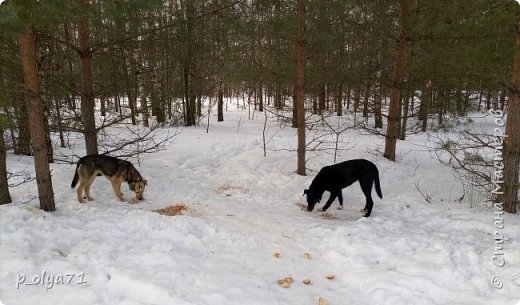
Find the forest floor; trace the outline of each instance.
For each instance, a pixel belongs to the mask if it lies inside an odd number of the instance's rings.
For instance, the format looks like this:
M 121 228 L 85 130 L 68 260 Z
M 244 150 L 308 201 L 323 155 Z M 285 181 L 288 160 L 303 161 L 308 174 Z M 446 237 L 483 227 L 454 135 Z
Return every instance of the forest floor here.
M 346 130 L 339 140 L 351 149 L 338 152 L 338 161 L 359 158 L 369 159 L 379 167 L 383 200 L 374 195 L 375 205 L 371 217 L 364 219 L 359 211 L 364 207 L 364 197 L 357 183 L 342 191 L 346 208 L 337 211 L 337 200 L 326 213 L 302 211 L 305 199 L 302 195 L 320 168 L 334 162 L 332 153 L 309 152 L 308 176 L 296 175 L 296 131 L 272 120 L 267 127 L 267 156 L 263 156 L 262 139 L 264 116 L 257 113 L 255 119 L 249 120 L 247 111 L 231 110 L 225 113 L 225 122 L 211 122 L 208 134 L 204 126 L 184 128 L 167 150 L 140 156 L 140 172 L 148 181 L 144 200 L 136 204 L 117 202 L 108 181 L 103 176 L 95 180 L 91 191 L 95 201 L 79 204 L 70 185 L 76 166 L 53 163 L 52 172 L 57 211 L 50 213 L 39 211 L 37 199 L 26 201 L 37 194 L 35 181 L 10 189 L 14 202 L 0 207 L 0 301 L 7 305 L 50 304 L 136 304 L 223 304 L 315 304 L 372 305 L 385 304 L 516 305 L 520 298 L 520 219 L 518 215 L 504 215 L 504 228 L 499 232 L 508 239 L 502 245 L 505 265 L 497 268 L 491 259 L 495 251 L 494 210 L 489 202 L 468 202 L 468 196 L 461 200 L 463 187 L 450 169 L 443 166 L 425 146 L 431 145 L 424 134 L 412 135 L 397 144 L 398 162 L 390 162 L 381 156 L 385 138 L 355 130 Z M 9 171 L 32 170 L 32 158 L 8 155 Z M 496 289 L 490 281 L 496 275 L 504 282 L 501 289 Z M 277 281 L 292 276 L 293 283 L 284 289 Z M 83 147 L 79 145 L 63 152 L 81 154 Z M 155 210 L 172 206 L 169 217 Z M 122 188 L 128 199 L 130 192 L 125 183 Z

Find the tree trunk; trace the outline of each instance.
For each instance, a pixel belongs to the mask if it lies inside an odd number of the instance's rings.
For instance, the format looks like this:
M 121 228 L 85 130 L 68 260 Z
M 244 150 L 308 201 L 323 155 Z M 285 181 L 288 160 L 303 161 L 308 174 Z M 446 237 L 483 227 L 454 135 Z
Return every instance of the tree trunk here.
M 406 97 L 403 97 L 403 88 L 401 88 L 401 95 L 399 101 L 399 108 L 397 122 L 397 138 L 400 139 L 401 133 L 401 126 L 402 120 L 401 122 L 402 117 L 403 105 L 403 100 L 406 100 Z
M 507 92 L 505 90 L 501 92 L 499 100 L 499 106 L 501 110 L 504 110 L 505 106 Z
M 478 103 L 478 107 L 477 109 L 480 113 L 481 107 L 481 106 L 483 98 L 483 90 L 481 86 L 479 93 Z
M 430 80 L 427 80 L 425 86 L 425 87 L 422 92 L 421 101 L 419 112 L 419 118 L 422 122 L 422 132 L 426 132 L 427 127 L 428 115 L 428 114 L 432 99 L 432 84 Z
M 121 117 L 122 114 L 121 103 L 121 96 L 118 92 L 115 97 L 114 106 L 114 111 L 119 113 Z
M 350 109 L 351 95 L 351 91 L 350 86 L 351 85 L 347 86 L 346 95 L 346 102 L 345 100 L 346 105 L 346 109 L 348 110 Z
M 519 177 L 520 155 L 520 133 L 518 129 L 520 125 L 520 15 L 516 15 L 516 50 L 513 65 L 512 86 L 507 107 L 508 112 L 505 133 L 507 136 L 504 141 L 503 162 L 504 166 L 503 183 L 503 193 L 499 198 L 499 202 L 503 202 L 503 209 L 507 212 L 516 214 L 518 201 Z
M 375 123 L 374 127 L 377 128 L 382 128 L 383 126 L 382 113 L 382 89 L 380 84 L 378 80 L 378 82 L 375 90 L 374 103 L 374 111 Z
M 14 130 L 13 125 L 14 124 L 9 124 L 9 132 L 11 137 L 12 145 L 14 149 L 16 155 L 17 144 L 17 141 Z M 3 105 L 4 113 L 6 116 L 8 122 L 13 122 L 13 120 L 10 114 L 9 108 L 5 104 Z M 25 104 L 24 102 L 23 104 Z
M 28 112 L 31 142 L 34 154 L 34 159 L 38 191 L 38 195 L 40 202 L 40 208 L 46 211 L 55 211 L 55 206 L 50 169 L 48 161 L 45 128 L 43 116 L 43 105 L 40 94 L 40 88 L 38 76 L 38 69 L 36 56 L 34 30 L 30 26 L 25 33 L 21 34 L 19 41 L 20 52 L 24 77 L 26 96 L 26 100 Z
M 305 78 L 304 74 L 305 70 L 305 50 L 306 44 L 305 23 L 306 5 L 305 0 L 298 0 L 296 4 L 297 20 L 298 28 L 297 26 L 296 49 L 296 93 L 297 115 L 298 122 L 297 135 L 298 142 L 297 153 L 297 173 L 304 176 L 306 175 L 305 160 L 306 150 L 305 127 L 305 104 L 304 100 L 305 94 L 304 90 Z
M 259 105 L 258 110 L 259 112 L 263 112 L 264 111 L 264 107 L 263 92 L 263 86 L 260 82 L 259 92 L 258 93 L 259 101 Z
M 293 102 L 293 113 L 292 124 L 292 128 L 298 128 L 298 108 L 296 92 L 296 84 L 293 88 L 293 92 L 292 96 Z
M 488 110 L 488 112 L 491 108 L 491 104 L 492 94 L 491 90 L 489 90 L 487 91 L 486 100 L 486 110 Z
M 198 118 L 202 117 L 202 98 L 201 94 L 197 94 L 197 98 L 196 96 L 197 102 L 197 116 Z M 237 100 L 238 102 L 238 99 Z
M 281 87 L 280 89 L 277 85 L 274 90 L 275 97 L 274 98 L 274 105 L 277 110 L 282 110 L 283 108 L 282 98 L 282 94 Z
M 219 87 L 218 91 L 217 108 L 217 121 L 219 122 L 224 121 L 223 112 L 223 105 L 224 103 L 223 98 L 223 94 L 222 83 Z
M 437 101 L 436 101 L 438 113 L 437 112 L 438 118 L 438 125 L 441 126 L 443 125 L 444 110 L 446 102 L 446 91 L 444 90 L 437 90 Z
M 183 109 L 184 120 L 185 126 L 191 126 L 187 123 L 189 122 L 188 115 L 188 107 L 190 91 L 189 82 L 189 72 L 186 61 L 185 61 L 183 69 L 183 74 L 184 92 L 183 105 L 182 103 Z
M 74 72 L 73 63 L 72 59 L 68 56 L 66 56 L 67 66 L 66 77 L 65 81 L 68 88 L 74 88 Z M 77 107 L 76 102 L 76 92 L 72 90 L 67 96 L 66 100 L 69 110 L 76 110 Z M 67 45 L 72 45 L 70 32 L 67 23 L 63 23 L 64 33 L 65 40 Z
M 18 141 L 15 147 L 15 153 L 21 155 L 31 156 L 32 154 L 30 140 L 30 135 L 28 118 L 27 113 L 28 113 L 27 109 L 27 105 L 25 102 L 21 103 L 17 103 L 15 109 L 17 113 L 18 123 Z
M 406 49 L 407 20 L 408 16 L 408 0 L 400 0 L 400 24 L 399 41 L 394 65 L 393 80 L 390 96 L 390 100 L 385 147 L 384 157 L 392 161 L 395 161 L 395 155 L 398 129 L 397 131 L 399 112 L 399 104 L 402 86 Z
M 403 110 L 402 114 L 401 123 L 399 137 L 400 140 L 405 140 L 406 136 L 406 132 L 407 122 L 409 114 L 409 109 L 411 108 L 410 104 L 411 104 L 414 98 L 414 94 L 413 89 L 408 89 L 402 105 Z
M 166 106 L 164 102 L 166 93 L 163 91 L 165 91 L 161 86 L 158 93 L 155 87 L 154 83 L 153 81 L 150 88 L 151 96 L 151 101 L 152 115 L 157 117 L 156 118 L 158 123 L 164 123 L 166 118 L 165 117 L 165 113 L 167 110 L 163 108 Z M 160 85 L 161 83 L 162 85 L 163 81 L 161 78 Z
M 92 55 L 92 53 L 89 47 L 89 31 L 88 20 L 84 17 L 82 17 L 79 22 L 78 30 L 79 40 L 80 72 L 81 70 L 81 108 L 83 123 L 83 132 L 85 139 L 87 154 L 98 154 L 98 147 L 95 120 L 95 103 L 93 93 Z M 80 0 L 83 5 L 88 6 L 88 0 Z
M 52 142 L 50 134 L 49 117 L 49 111 L 47 106 L 46 103 L 42 103 L 43 114 L 44 126 L 45 136 L 47 151 L 47 159 L 49 163 L 54 163 L 53 154 L 53 149 Z
M 369 102 L 370 88 L 370 84 L 368 80 L 367 81 L 367 82 L 365 90 L 363 105 L 363 111 L 362 116 L 366 118 L 368 118 L 369 108 Z
M 326 95 L 325 86 L 324 84 L 320 84 L 318 90 L 319 90 L 318 99 L 318 109 L 319 115 L 322 115 L 324 110 L 326 109 L 325 100 L 326 102 Z
M 354 88 L 354 93 L 353 100 L 354 98 L 353 105 L 353 110 L 355 114 L 357 113 L 359 109 L 360 99 L 361 99 L 360 95 L 360 91 L 357 87 L 355 90 Z
M 195 5 L 195 1 L 186 1 L 186 6 L 185 8 L 186 12 L 185 16 L 186 28 L 184 46 L 184 50 L 185 54 L 183 72 L 184 77 L 185 111 L 185 126 L 192 126 L 196 124 L 196 98 L 194 78 L 195 72 L 195 66 L 194 51 L 195 39 L 193 34 L 194 28 L 194 19 L 197 13 Z
M 343 112 L 343 106 L 342 108 L 343 102 L 342 104 L 343 92 L 343 85 L 341 82 L 338 86 L 337 91 L 335 97 L 335 102 L 336 112 L 337 116 L 342 116 Z
M 138 113 L 137 108 L 137 101 L 139 94 L 139 89 L 137 71 L 137 65 L 135 57 L 134 50 L 130 47 L 128 59 L 129 64 L 128 77 L 129 80 L 128 85 L 128 104 L 130 111 L 132 125 L 137 125 L 137 117 Z
M 6 150 L 4 136 L 4 129 L 0 122 L 0 205 L 10 203 L 12 202 L 11 197 L 9 192 L 7 176 L 6 155 Z
M 106 115 L 106 97 L 104 96 L 103 95 L 100 99 L 100 112 L 101 116 L 105 117 Z
M 149 111 L 147 98 L 146 93 L 145 95 L 143 91 L 143 94 L 140 101 L 140 112 L 142 112 L 143 116 L 143 127 L 149 127 Z

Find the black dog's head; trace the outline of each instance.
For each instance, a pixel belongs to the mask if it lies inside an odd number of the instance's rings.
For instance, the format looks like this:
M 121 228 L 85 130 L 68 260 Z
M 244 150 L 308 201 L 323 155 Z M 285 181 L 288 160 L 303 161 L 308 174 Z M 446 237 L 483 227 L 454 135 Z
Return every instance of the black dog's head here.
M 308 205 L 307 207 L 307 211 L 312 211 L 317 203 L 320 202 L 321 198 L 321 194 L 308 189 L 305 189 L 303 194 L 307 196 L 307 201 Z

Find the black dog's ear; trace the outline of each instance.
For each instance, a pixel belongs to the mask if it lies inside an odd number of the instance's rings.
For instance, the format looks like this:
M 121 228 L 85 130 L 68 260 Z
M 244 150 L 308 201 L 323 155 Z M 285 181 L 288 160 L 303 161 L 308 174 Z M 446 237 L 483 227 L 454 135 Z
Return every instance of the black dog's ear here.
M 305 189 L 303 195 L 307 195 L 309 190 L 307 189 Z

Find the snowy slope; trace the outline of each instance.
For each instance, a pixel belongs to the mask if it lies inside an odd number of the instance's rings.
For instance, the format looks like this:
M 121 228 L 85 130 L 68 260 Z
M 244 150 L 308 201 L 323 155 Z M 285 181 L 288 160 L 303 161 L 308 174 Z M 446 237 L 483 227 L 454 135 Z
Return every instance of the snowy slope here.
M 142 156 L 140 171 L 149 180 L 144 201 L 137 204 L 119 203 L 105 178 L 97 178 L 92 188 L 94 202 L 78 204 L 70 187 L 74 167 L 66 165 L 52 165 L 57 210 L 54 214 L 36 210 L 37 200 L 23 203 L 29 196 L 37 194 L 34 182 L 12 189 L 14 203 L 0 207 L 0 299 L 5 304 L 219 304 L 317 304 L 320 297 L 332 304 L 374 305 L 383 304 L 494 304 L 515 305 L 520 299 L 520 218 L 516 215 L 505 215 L 505 228 L 501 231 L 510 239 L 504 245 L 506 266 L 497 268 L 490 259 L 495 250 L 493 210 L 483 203 L 474 208 L 455 200 L 463 193 L 450 170 L 440 166 L 432 155 L 413 143 L 424 143 L 426 137 L 418 135 L 398 144 L 399 161 L 395 164 L 368 152 L 382 146 L 384 139 L 349 131 L 344 136 L 344 140 L 355 139 L 354 148 L 339 155 L 339 161 L 361 157 L 372 160 L 380 169 L 383 200 L 374 195 L 376 203 L 371 218 L 362 218 L 359 211 L 364 205 L 364 198 L 357 183 L 344 191 L 345 210 L 336 210 L 337 202 L 333 204 L 328 216 L 302 211 L 297 204 L 304 203 L 303 189 L 308 187 L 316 171 L 303 178 L 295 174 L 296 152 L 282 150 L 268 151 L 264 158 L 261 143 L 263 116 L 248 121 L 246 112 L 230 111 L 223 123 L 212 122 L 208 135 L 203 127 L 185 128 L 166 151 Z M 276 125 L 270 122 L 271 146 L 295 149 L 295 131 L 290 129 L 276 130 Z M 191 210 L 185 215 L 169 217 L 152 211 L 177 203 L 187 204 Z M 309 168 L 316 170 L 333 162 L 331 154 L 310 155 Z M 11 170 L 33 167 L 30 158 L 9 156 L 8 165 Z M 46 271 L 48 287 L 54 279 L 53 288 L 26 284 Z M 414 181 L 434 196 L 432 202 L 427 204 L 414 186 Z M 496 289 L 489 282 L 495 273 L 503 279 L 503 289 Z M 279 287 L 277 280 L 288 276 L 295 278 L 290 288 Z M 70 284 L 56 284 L 60 276 L 74 275 Z M 302 279 L 312 280 L 311 285 L 303 285 Z M 337 277 L 332 280 L 324 279 L 329 273 Z M 130 193 L 125 183 L 124 191 L 129 197 Z M 17 285 L 25 274 L 25 283 Z

